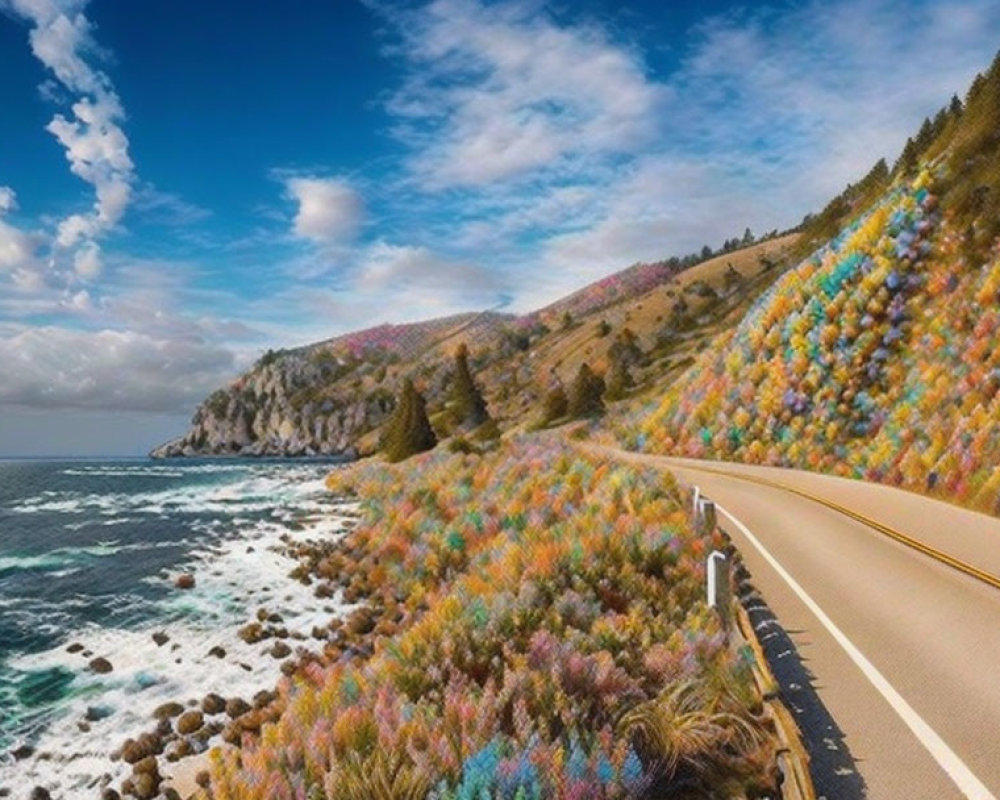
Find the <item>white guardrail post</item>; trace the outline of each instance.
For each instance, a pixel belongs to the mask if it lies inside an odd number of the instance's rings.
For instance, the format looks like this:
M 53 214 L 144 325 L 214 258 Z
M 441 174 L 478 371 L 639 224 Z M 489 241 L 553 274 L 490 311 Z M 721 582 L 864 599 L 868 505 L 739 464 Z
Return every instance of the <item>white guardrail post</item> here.
M 730 631 L 733 615 L 730 570 L 731 563 L 729 557 L 721 551 L 713 550 L 707 558 L 707 605 L 716 611 L 725 630 Z M 715 503 L 702 495 L 699 486 L 693 488 L 693 506 L 695 527 L 698 534 L 704 536 L 710 535 L 715 529 L 717 522 Z

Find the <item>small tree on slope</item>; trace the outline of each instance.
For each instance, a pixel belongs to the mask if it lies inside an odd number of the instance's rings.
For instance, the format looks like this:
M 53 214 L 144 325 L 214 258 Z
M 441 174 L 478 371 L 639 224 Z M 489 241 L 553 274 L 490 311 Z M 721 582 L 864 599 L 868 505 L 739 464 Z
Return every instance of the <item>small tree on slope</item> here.
M 581 365 L 570 391 L 569 400 L 568 415 L 573 418 L 596 416 L 604 413 L 605 409 L 602 397 L 605 391 L 605 383 L 603 379 L 592 371 L 587 363 Z
M 486 404 L 471 374 L 468 364 L 468 347 L 463 343 L 455 354 L 455 369 L 451 389 L 451 415 L 452 421 L 456 426 L 467 429 L 477 428 L 490 419 Z
M 414 387 L 412 380 L 407 379 L 404 383 L 393 414 L 386 427 L 381 449 L 389 461 L 398 462 L 418 453 L 434 448 L 438 442 L 428 418 L 424 399 Z

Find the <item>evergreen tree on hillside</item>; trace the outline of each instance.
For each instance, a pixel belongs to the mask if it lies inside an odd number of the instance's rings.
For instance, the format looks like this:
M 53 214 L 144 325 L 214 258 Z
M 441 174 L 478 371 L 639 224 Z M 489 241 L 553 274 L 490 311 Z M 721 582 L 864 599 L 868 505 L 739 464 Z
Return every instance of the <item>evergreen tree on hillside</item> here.
M 915 147 L 918 154 L 922 153 L 928 148 L 932 141 L 934 136 L 934 127 L 930 119 L 925 117 L 914 142 Z
M 386 458 L 391 462 L 398 462 L 418 453 L 435 448 L 437 439 L 428 419 L 425 400 L 415 388 L 411 379 L 405 380 L 393 414 L 388 423 L 382 439 L 381 448 Z
M 541 422 L 542 425 L 546 425 L 567 415 L 568 408 L 568 399 L 565 390 L 561 384 L 556 384 L 547 393 L 544 399 Z
M 627 365 L 620 361 L 614 361 L 611 366 L 604 397 L 607 401 L 612 402 L 623 399 L 628 391 L 634 384 L 634 380 Z
M 727 291 L 731 290 L 742 282 L 742 275 L 731 263 L 727 263 L 726 271 L 724 275 L 724 284 Z
M 468 347 L 463 343 L 458 349 L 455 356 L 455 366 L 450 395 L 451 406 L 450 411 L 453 424 L 469 429 L 478 427 L 490 419 L 485 401 L 472 376 L 468 364 Z
M 605 409 L 604 403 L 602 398 L 605 391 L 605 383 L 602 377 L 593 372 L 587 363 L 582 363 L 569 393 L 568 415 L 573 418 L 596 416 L 604 413 Z
M 908 138 L 906 142 L 903 150 L 893 169 L 894 174 L 898 175 L 907 176 L 911 174 L 916 166 L 919 153 L 916 143 L 912 138 Z
M 634 386 L 634 380 L 629 368 L 646 362 L 645 354 L 640 347 L 638 338 L 630 328 L 626 327 L 618 335 L 615 341 L 609 349 L 608 356 L 611 363 L 608 373 L 607 386 L 603 396 L 609 401 L 615 401 L 623 398 L 629 389 Z

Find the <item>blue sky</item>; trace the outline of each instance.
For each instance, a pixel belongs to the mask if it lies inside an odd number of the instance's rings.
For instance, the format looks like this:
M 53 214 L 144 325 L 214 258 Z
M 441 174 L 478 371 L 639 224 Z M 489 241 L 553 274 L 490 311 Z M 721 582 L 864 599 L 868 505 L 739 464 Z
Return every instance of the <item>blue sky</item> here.
M 1000 5 L 982 0 L 761 3 L 566 2 L 469 0 L 263 3 L 174 0 L 0 0 L 0 454 L 139 452 L 181 430 L 197 402 L 269 347 L 301 344 L 360 327 L 493 306 L 527 311 L 627 264 L 688 252 L 751 228 L 759 232 L 793 225 L 884 156 L 894 158 L 908 134 L 988 65 L 1000 43 Z

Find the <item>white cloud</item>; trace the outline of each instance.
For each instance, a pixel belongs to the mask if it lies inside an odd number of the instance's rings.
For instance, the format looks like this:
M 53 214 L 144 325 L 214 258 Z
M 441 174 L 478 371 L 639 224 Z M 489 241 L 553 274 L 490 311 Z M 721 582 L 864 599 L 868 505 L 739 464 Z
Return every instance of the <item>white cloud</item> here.
M 657 128 L 657 111 L 665 96 L 665 87 L 648 80 L 642 61 L 636 54 L 611 42 L 605 32 L 595 27 L 559 27 L 535 5 L 517 1 L 488 5 L 477 0 L 437 0 L 414 12 L 384 11 L 397 26 L 411 75 L 387 106 L 400 122 L 396 133 L 415 150 L 411 165 L 424 187 L 476 186 L 540 171 L 564 170 L 570 162 L 631 151 L 652 141 Z
M 294 219 L 293 230 L 296 235 L 320 243 L 337 243 L 352 239 L 360 228 L 364 215 L 364 204 L 359 194 L 344 180 L 332 178 L 304 177 L 293 177 L 286 180 L 286 190 L 299 206 Z
M 88 241 L 77 250 L 74 256 L 74 267 L 77 273 L 82 277 L 86 279 L 94 279 L 100 274 L 102 266 L 100 248 L 94 241 Z
M 16 193 L 10 187 L 0 186 L 0 272 L 9 271 L 18 276 L 34 275 L 37 269 L 36 254 L 40 244 L 37 236 L 26 233 L 17 227 L 7 222 L 3 218 L 6 213 L 17 209 Z
M 387 290 L 401 290 L 418 289 L 451 293 L 496 291 L 499 283 L 495 274 L 475 264 L 449 260 L 441 257 L 424 247 L 395 245 L 379 240 L 367 248 L 361 260 L 355 287 L 362 291 L 379 292 Z
M 143 212 L 156 223 L 173 227 L 185 228 L 206 220 L 213 215 L 212 211 L 189 202 L 174 193 L 163 191 L 151 184 L 146 183 L 139 186 L 132 197 L 136 209 Z
M 5 186 L 0 186 L 0 215 L 16 209 L 17 207 L 16 194 L 12 188 Z
M 36 249 L 36 244 L 30 236 L 14 226 L 0 219 L 0 271 L 11 270 L 20 267 L 24 267 L 33 261 Z
M 235 366 L 234 354 L 222 346 L 193 341 L 162 339 L 138 333 L 107 330 L 92 332 L 51 327 L 38 327 L 0 334 L 0 363 L 4 363 L 4 380 L 0 385 L 0 404 L 36 409 L 94 409 L 169 413 L 186 412 L 233 373 Z M 71 297 L 71 303 L 79 308 L 87 307 L 90 299 L 84 294 Z
M 120 124 L 124 117 L 124 111 L 107 75 L 89 64 L 84 56 L 99 52 L 91 33 L 91 26 L 83 12 L 87 0 L 0 0 L 0 8 L 9 8 L 33 25 L 30 41 L 33 53 L 68 91 L 79 97 L 71 107 L 72 118 L 58 113 L 45 128 L 63 145 L 71 172 L 94 187 L 95 201 L 91 212 L 72 214 L 60 223 L 56 243 L 63 248 L 86 247 L 120 221 L 128 205 L 133 177 L 133 164 L 128 153 L 129 142 Z

